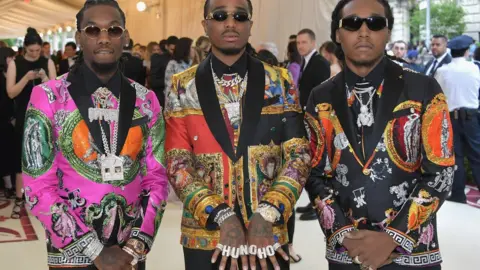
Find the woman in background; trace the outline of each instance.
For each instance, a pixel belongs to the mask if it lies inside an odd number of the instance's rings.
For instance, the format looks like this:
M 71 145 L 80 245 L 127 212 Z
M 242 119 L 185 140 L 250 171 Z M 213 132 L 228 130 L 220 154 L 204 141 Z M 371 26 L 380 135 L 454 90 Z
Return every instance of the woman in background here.
M 8 66 L 15 58 L 16 53 L 13 49 L 6 47 L 2 47 L 0 50 L 0 148 L 4 153 L 0 158 L 0 176 L 4 180 L 5 194 L 6 199 L 15 198 L 15 192 L 13 188 L 11 177 L 16 173 L 13 169 L 15 166 L 14 159 L 12 159 L 11 154 L 15 152 L 14 143 L 14 117 L 14 107 L 13 100 L 10 99 L 7 94 L 6 79 L 6 74 Z
M 23 186 L 22 175 L 22 152 L 24 121 L 25 115 L 32 90 L 35 86 L 52 79 L 56 79 L 56 68 L 54 62 L 50 59 L 41 56 L 42 46 L 43 42 L 40 36 L 36 30 L 32 28 L 28 28 L 24 41 L 25 53 L 23 57 L 19 57 L 9 64 L 7 72 L 7 92 L 9 97 L 15 100 L 15 146 L 14 155 L 16 155 L 14 168 L 16 175 L 16 199 L 11 218 L 16 219 L 20 218 L 20 213 L 24 203 L 22 190 Z
M 330 63 L 331 74 L 330 78 L 336 75 L 343 70 L 338 59 L 335 54 L 337 48 L 336 44 L 331 41 L 326 41 L 328 42 L 323 43 L 319 50 L 322 56 Z
M 296 42 L 291 42 L 288 44 L 287 53 L 288 61 L 287 68 L 291 74 L 294 82 L 297 87 L 298 87 L 298 83 L 301 71 L 302 58 L 298 51 L 297 47 Z
M 170 60 L 167 66 L 165 74 L 165 92 L 172 87 L 172 81 L 171 83 L 172 76 L 176 74 L 184 71 L 192 65 L 192 61 L 195 56 L 195 51 L 192 47 L 193 40 L 189 38 L 184 37 L 180 38 L 175 48 L 173 55 L 172 60 Z

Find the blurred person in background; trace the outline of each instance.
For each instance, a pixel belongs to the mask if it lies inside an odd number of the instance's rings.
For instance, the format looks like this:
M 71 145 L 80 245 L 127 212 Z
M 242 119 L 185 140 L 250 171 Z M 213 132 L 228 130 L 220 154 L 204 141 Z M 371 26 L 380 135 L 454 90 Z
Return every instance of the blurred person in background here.
M 131 38 L 128 45 L 124 46 L 123 51 L 123 61 L 121 64 L 122 71 L 125 76 L 130 79 L 133 80 L 142 85 L 145 86 L 147 74 L 146 76 L 146 69 L 143 64 L 143 61 L 137 57 L 133 56 L 132 51 L 134 42 Z
M 14 160 L 11 155 L 16 150 L 14 146 L 15 137 L 14 128 L 14 105 L 13 100 L 8 97 L 6 83 L 6 73 L 9 65 L 15 58 L 16 53 L 11 48 L 5 47 L 1 47 L 0 50 L 0 149 L 5 153 L 0 156 L 0 176 L 3 180 L 5 190 L 5 198 L 12 199 L 16 197 L 11 178 L 16 172 L 14 169 L 16 165 Z
M 193 41 L 192 39 L 185 37 L 179 39 L 176 45 L 172 59 L 167 65 L 165 72 L 165 91 L 169 91 L 172 86 L 172 76 L 179 73 L 184 71 L 192 66 L 192 61 L 195 56 L 195 51 L 193 47 L 192 48 Z
M 22 208 L 24 204 L 22 188 L 23 188 L 22 173 L 22 148 L 24 124 L 25 115 L 32 90 L 35 86 L 47 81 L 56 77 L 56 70 L 54 62 L 50 59 L 41 56 L 43 43 L 41 38 L 37 31 L 32 28 L 28 28 L 27 33 L 24 39 L 24 46 L 26 51 L 24 57 L 17 58 L 8 65 L 7 76 L 7 92 L 9 97 L 15 100 L 15 146 L 15 150 L 13 153 L 15 157 L 15 163 L 14 170 L 16 174 L 16 196 L 15 205 L 12 211 L 11 218 L 18 219 Z M 44 50 L 44 54 L 48 51 Z
M 296 86 L 298 86 L 299 79 L 301 71 L 302 58 L 298 51 L 296 41 L 291 41 L 293 42 L 289 42 L 287 49 L 287 62 L 286 66 L 292 76 L 292 78 Z
M 429 61 L 425 67 L 424 74 L 428 76 L 434 77 L 437 70 L 444 65 L 448 64 L 453 60 L 447 49 L 447 44 L 448 40 L 446 36 L 442 35 L 434 35 L 431 41 L 431 48 L 432 54 L 434 58 Z
M 143 60 L 141 52 L 141 49 L 142 45 L 138 43 L 136 44 L 135 44 L 132 50 L 132 55 L 142 60 Z
M 326 41 L 328 42 L 323 43 L 319 50 L 322 56 L 330 63 L 330 67 L 331 73 L 330 77 L 332 77 L 341 72 L 342 68 L 338 59 L 335 53 L 337 49 L 337 47 L 335 43 L 331 41 Z
M 422 73 L 424 69 L 424 66 L 419 64 L 419 62 L 418 58 L 419 54 L 417 50 L 413 50 L 409 52 L 408 51 L 406 62 L 407 60 L 408 65 L 405 67 L 407 67 L 417 72 Z
M 19 47 L 17 53 L 16 58 L 21 57 L 25 56 L 24 55 L 24 47 Z
M 58 75 L 62 75 L 68 73 L 71 67 L 74 65 L 75 61 L 77 47 L 75 43 L 76 42 L 69 42 L 65 45 L 65 49 L 64 58 L 59 63 L 59 71 Z
M 151 81 L 149 79 L 151 72 L 151 59 L 152 55 L 157 54 L 158 56 L 161 52 L 160 45 L 156 42 L 151 42 L 147 45 L 143 60 L 143 66 L 145 67 L 146 71 L 146 82 L 147 82 Z M 147 86 L 148 87 L 149 87 L 148 83 Z
M 200 61 L 203 61 L 207 56 L 210 51 L 211 47 L 211 44 L 209 38 L 205 36 L 200 36 L 197 40 L 195 46 L 195 47 L 199 49 L 199 52 L 201 52 L 200 57 Z
M 202 61 L 201 56 L 203 52 L 202 49 L 196 47 L 192 47 L 193 51 L 193 55 L 192 62 L 191 66 L 193 66 L 197 65 Z
M 393 52 L 395 57 L 399 59 L 405 59 L 407 55 L 408 46 L 406 42 L 402 40 L 399 40 L 395 42 L 394 41 L 392 50 Z
M 178 43 L 178 37 L 174 36 L 167 37 L 167 42 L 166 46 L 167 52 L 161 55 L 159 54 L 153 54 L 151 58 L 151 68 L 149 84 L 150 88 L 155 92 L 160 103 L 164 108 L 165 102 L 165 98 L 164 94 L 165 88 L 165 76 L 166 70 L 168 63 L 172 60 L 174 51 L 177 43 Z
M 262 61 L 272 66 L 279 66 L 279 62 L 278 60 L 273 53 L 268 50 L 262 49 L 264 50 L 260 50 L 257 54 L 257 58 Z
M 51 47 L 50 43 L 45 41 L 44 43 L 43 41 L 41 55 L 42 56 L 48 59 L 51 59 L 52 55 L 51 54 Z
M 164 39 L 160 41 L 159 44 L 160 48 L 160 52 L 159 55 L 161 55 L 167 53 L 168 53 L 167 45 L 167 41 L 168 40 Z

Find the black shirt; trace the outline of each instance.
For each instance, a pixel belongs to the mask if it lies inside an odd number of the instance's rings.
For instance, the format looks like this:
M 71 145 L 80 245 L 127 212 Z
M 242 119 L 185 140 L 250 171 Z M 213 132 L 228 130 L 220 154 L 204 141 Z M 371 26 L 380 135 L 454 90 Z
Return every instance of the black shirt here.
M 348 88 L 348 91 L 352 91 L 356 83 L 369 82 L 375 89 L 376 92 L 384 80 L 386 64 L 387 59 L 384 57 L 380 63 L 365 77 L 362 77 L 356 74 L 352 71 L 346 65 L 345 72 L 345 81 Z M 356 130 L 357 140 L 358 144 L 362 147 L 362 151 L 364 154 L 364 159 L 372 153 L 364 153 L 363 149 L 365 144 L 369 139 L 373 132 L 373 127 L 375 123 L 370 127 L 358 127 L 357 122 L 358 115 L 360 114 L 360 103 L 356 98 L 349 110 L 350 119 L 354 122 L 355 132 Z M 376 120 L 376 115 L 379 97 L 375 93 L 373 99 L 373 113 Z M 366 95 L 364 95 L 363 100 L 368 100 Z
M 236 73 L 241 77 L 243 78 L 246 74 L 248 65 L 247 64 L 248 60 L 246 51 L 244 52 L 242 56 L 231 66 L 226 65 L 217 58 L 216 58 L 214 54 L 212 52 L 212 66 L 214 71 L 217 76 L 217 77 L 221 79 L 224 74 L 232 74 Z
M 84 75 L 85 83 L 85 87 L 88 94 L 92 95 L 97 89 L 101 87 L 105 87 L 109 89 L 117 98 L 119 98 L 122 80 L 121 72 L 117 69 L 116 73 L 114 74 L 106 84 L 101 81 L 98 77 L 87 65 L 83 64 L 81 67 Z

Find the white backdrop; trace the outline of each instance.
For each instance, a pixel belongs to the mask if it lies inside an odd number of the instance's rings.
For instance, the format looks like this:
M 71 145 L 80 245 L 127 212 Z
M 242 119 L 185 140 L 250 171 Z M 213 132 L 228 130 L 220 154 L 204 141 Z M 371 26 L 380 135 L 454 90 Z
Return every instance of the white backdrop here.
M 253 17 L 254 25 L 250 42 L 255 46 L 263 42 L 275 42 L 279 49 L 279 60 L 283 60 L 284 51 L 287 45 L 289 35 L 295 34 L 303 28 L 310 28 L 317 34 L 317 41 L 319 45 L 330 38 L 330 17 L 337 0 L 252 0 L 254 8 Z M 204 0 L 156 0 L 161 6 L 151 8 L 141 13 L 136 10 L 136 1 L 130 0 L 119 0 L 120 4 L 127 14 L 127 26 L 135 42 L 146 44 L 151 41 L 158 41 L 170 35 L 185 36 L 195 39 L 204 33 L 201 23 L 203 15 Z

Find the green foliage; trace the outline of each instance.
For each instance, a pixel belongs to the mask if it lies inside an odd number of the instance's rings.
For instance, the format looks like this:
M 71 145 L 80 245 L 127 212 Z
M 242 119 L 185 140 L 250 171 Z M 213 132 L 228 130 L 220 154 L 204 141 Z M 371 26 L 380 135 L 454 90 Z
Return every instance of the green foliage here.
M 9 47 L 15 46 L 16 44 L 16 40 L 14 39 L 4 39 L 0 41 L 4 41 Z
M 457 5 L 455 0 L 447 0 L 441 3 L 431 3 L 431 30 L 432 34 L 443 34 L 450 38 L 463 34 L 465 32 L 466 26 L 464 20 L 465 12 L 462 7 Z M 411 32 L 414 37 L 420 37 L 421 26 L 423 29 L 426 22 L 426 9 L 420 10 L 419 11 L 418 4 L 413 11 L 412 15 L 410 18 L 410 24 Z

